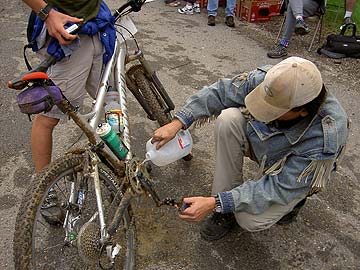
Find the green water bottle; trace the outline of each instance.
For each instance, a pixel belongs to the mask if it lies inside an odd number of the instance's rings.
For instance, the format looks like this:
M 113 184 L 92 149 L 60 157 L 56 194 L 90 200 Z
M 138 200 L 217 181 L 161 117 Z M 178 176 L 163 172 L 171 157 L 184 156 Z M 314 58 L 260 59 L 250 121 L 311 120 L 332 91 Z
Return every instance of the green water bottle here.
M 125 159 L 128 152 L 127 148 L 117 135 L 116 133 L 111 127 L 108 123 L 101 123 L 103 124 L 99 124 L 96 130 L 96 132 L 107 145 L 111 148 L 118 158 L 123 159 Z

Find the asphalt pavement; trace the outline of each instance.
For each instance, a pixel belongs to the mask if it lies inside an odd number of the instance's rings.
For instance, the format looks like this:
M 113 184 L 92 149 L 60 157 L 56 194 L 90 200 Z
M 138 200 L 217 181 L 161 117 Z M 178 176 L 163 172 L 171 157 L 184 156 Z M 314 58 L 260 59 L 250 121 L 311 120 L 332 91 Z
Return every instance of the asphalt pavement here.
M 344 77 L 334 62 L 324 61 L 314 53 L 301 52 L 297 54 L 309 58 L 317 64 L 328 87 L 339 99 L 352 119 L 353 128 L 349 139 L 348 150 L 343 163 L 332 177 L 331 183 L 325 192 L 310 198 L 300 213 L 297 221 L 287 226 L 274 226 L 268 230 L 256 233 L 250 233 L 237 228 L 222 240 L 214 242 L 204 242 L 199 235 L 199 226 L 179 220 L 175 211 L 167 208 L 157 208 L 148 197 L 138 203 L 136 223 L 138 232 L 137 255 L 137 269 L 257 269 L 261 270 L 286 269 L 320 269 L 327 270 L 360 269 L 360 230 L 359 141 L 359 75 Z M 260 65 L 270 63 L 274 64 L 281 60 L 271 60 L 266 57 L 267 47 L 260 38 L 276 34 L 276 29 L 271 35 L 256 25 L 236 20 L 236 28 L 226 27 L 222 14 L 218 16 L 216 27 L 206 26 L 207 19 L 206 10 L 192 16 L 177 14 L 175 8 L 166 6 L 162 1 L 157 0 L 146 4 L 140 12 L 132 16 L 139 31 L 137 39 L 146 57 L 154 67 L 177 108 L 181 106 L 188 96 L 221 77 L 231 77 L 236 74 L 253 69 Z M 0 163 L 0 269 L 13 269 L 12 239 L 16 214 L 23 194 L 30 181 L 33 170 L 29 141 L 31 124 L 26 115 L 21 114 L 16 104 L 16 92 L 6 88 L 6 82 L 26 70 L 21 50 L 26 42 L 26 24 L 29 8 L 20 1 L 2 0 L 0 11 L 0 67 L 1 71 L 0 84 L 1 93 L 0 106 Z M 180 160 L 169 166 L 153 169 L 154 182 L 160 196 L 180 198 L 186 196 L 209 195 L 214 168 L 214 152 L 213 121 L 201 127 L 190 129 L 194 140 L 193 161 L 187 162 Z M 129 96 L 132 141 L 135 154 L 140 157 L 144 156 L 146 142 L 157 126 L 148 120 L 134 99 Z M 54 136 L 54 158 L 61 156 L 78 138 L 79 131 L 70 121 L 57 127 Z M 252 179 L 258 167 L 246 159 L 244 173 L 246 179 Z M 109 1 L 111 8 L 119 7 L 115 1 Z

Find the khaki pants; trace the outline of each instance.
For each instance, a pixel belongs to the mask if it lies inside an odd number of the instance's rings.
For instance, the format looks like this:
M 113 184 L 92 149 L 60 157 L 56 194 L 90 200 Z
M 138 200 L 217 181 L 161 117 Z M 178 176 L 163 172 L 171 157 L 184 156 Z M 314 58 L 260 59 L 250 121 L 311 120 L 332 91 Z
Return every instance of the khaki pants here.
M 214 181 L 212 188 L 212 195 L 224 191 L 228 191 L 243 183 L 243 158 L 246 156 L 254 160 L 253 152 L 246 135 L 246 121 L 239 108 L 230 108 L 222 111 L 216 121 L 215 128 L 216 160 Z M 244 212 L 234 212 L 238 224 L 247 231 L 260 231 L 268 228 L 280 220 L 283 216 L 292 211 L 296 204 L 306 197 L 305 195 L 294 200 L 285 206 L 276 204 L 273 205 L 261 214 L 257 215 Z
M 75 106 L 82 106 L 87 91 L 92 98 L 95 98 L 98 87 L 102 69 L 102 61 L 103 47 L 98 35 L 91 36 L 85 35 L 80 35 L 80 47 L 73 52 L 71 56 L 66 57 L 49 68 L 47 72 L 48 75 L 52 80 L 61 90 L 67 99 Z M 55 106 L 54 106 L 51 111 L 45 114 L 48 117 L 59 119 L 66 119 L 64 114 Z M 46 46 L 38 52 L 39 57 L 42 59 L 47 56 L 46 50 Z

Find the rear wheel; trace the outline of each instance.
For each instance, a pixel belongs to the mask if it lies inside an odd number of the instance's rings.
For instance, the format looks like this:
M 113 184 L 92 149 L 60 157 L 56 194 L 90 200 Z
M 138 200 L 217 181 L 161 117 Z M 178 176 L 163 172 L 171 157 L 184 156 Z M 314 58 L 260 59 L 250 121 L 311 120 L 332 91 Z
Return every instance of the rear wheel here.
M 14 255 L 15 269 L 19 270 L 30 269 L 44 269 L 48 270 L 55 269 L 100 269 L 99 264 L 104 258 L 99 239 L 100 235 L 99 221 L 94 185 L 91 178 L 88 182 L 83 172 L 84 155 L 69 154 L 52 163 L 36 178 L 27 191 L 20 207 L 16 222 L 14 240 Z M 116 177 L 108 167 L 100 163 L 98 167 L 104 213 L 109 213 L 109 209 L 119 188 L 119 184 Z M 56 205 L 63 211 L 67 221 L 64 226 L 56 226 L 48 224 L 44 218 L 44 202 L 49 197 L 49 193 L 56 194 Z M 126 257 L 126 230 L 124 226 L 124 230 L 119 230 L 114 238 L 123 248 L 117 258 Z M 130 216 L 128 208 L 124 217 L 124 224 L 131 225 Z M 80 186 L 84 188 L 84 196 L 79 196 Z M 85 202 L 78 208 L 80 198 Z M 107 214 L 104 220 L 109 223 Z M 64 220 L 59 220 L 62 224 Z

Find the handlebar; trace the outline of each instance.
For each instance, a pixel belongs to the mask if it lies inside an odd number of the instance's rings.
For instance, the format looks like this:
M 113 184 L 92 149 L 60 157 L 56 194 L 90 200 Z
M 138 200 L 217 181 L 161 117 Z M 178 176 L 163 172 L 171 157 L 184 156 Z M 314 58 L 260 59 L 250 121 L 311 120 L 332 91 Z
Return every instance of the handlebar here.
M 113 14 L 114 18 L 115 16 L 115 21 L 117 21 L 121 16 L 121 15 L 126 9 L 130 7 L 130 8 L 128 12 L 138 12 L 140 11 L 142 6 L 146 1 L 147 0 L 129 0 L 129 1 L 116 10 L 115 11 Z

